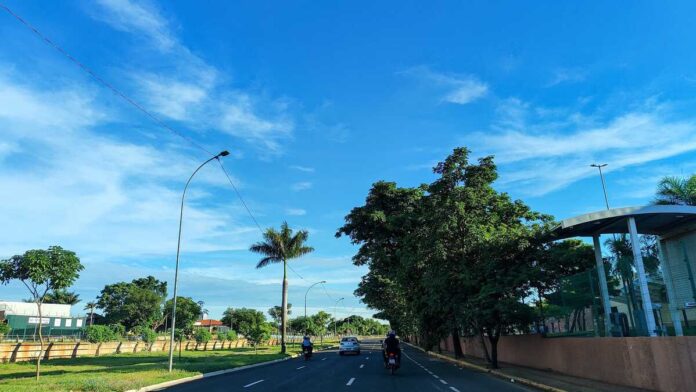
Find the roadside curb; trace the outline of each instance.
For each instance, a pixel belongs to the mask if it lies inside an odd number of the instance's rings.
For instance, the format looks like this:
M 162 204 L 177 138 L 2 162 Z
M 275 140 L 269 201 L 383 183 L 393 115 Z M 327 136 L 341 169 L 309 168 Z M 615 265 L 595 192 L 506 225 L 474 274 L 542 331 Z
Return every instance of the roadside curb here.
M 186 383 L 202 379 L 221 375 L 235 372 L 257 367 L 264 366 L 297 358 L 301 355 L 298 354 L 294 354 L 287 357 L 269 361 L 227 369 L 220 370 L 188 377 L 177 379 L 143 387 L 139 389 L 132 389 L 125 392 L 145 392 L 156 391 L 161 389 Z
M 498 370 L 489 369 L 463 360 L 452 358 L 448 356 L 425 350 L 422 348 L 409 343 L 404 343 L 411 347 L 417 349 L 431 356 L 436 357 L 461 366 L 481 372 L 488 373 L 500 378 L 505 379 L 514 383 L 518 383 L 536 388 L 544 391 L 553 392 L 568 392 L 568 391 L 527 379 L 510 375 Z

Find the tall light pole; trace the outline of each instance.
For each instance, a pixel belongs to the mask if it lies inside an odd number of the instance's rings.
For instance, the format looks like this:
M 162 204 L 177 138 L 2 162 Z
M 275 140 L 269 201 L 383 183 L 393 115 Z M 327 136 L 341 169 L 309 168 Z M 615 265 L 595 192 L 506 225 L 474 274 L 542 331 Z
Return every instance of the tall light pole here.
M 338 317 L 337 319 L 337 310 L 338 302 L 343 301 L 345 298 L 342 297 L 335 302 L 334 311 L 335 314 L 334 315 L 335 319 L 334 324 L 334 336 L 337 336 L 336 329 Z
M 173 295 L 173 303 L 170 341 L 169 354 L 169 363 L 168 368 L 169 372 L 172 372 L 175 334 L 175 328 L 177 297 L 178 269 L 179 263 L 182 226 L 184 203 L 186 191 L 191 181 L 197 172 L 205 165 L 213 160 L 217 160 L 221 157 L 229 155 L 229 152 L 225 150 L 202 163 L 192 174 L 187 181 L 182 194 L 178 235 L 175 272 Z
M 607 196 L 606 187 L 603 175 L 602 168 L 608 165 L 604 163 L 602 164 L 592 164 L 589 166 L 598 168 L 602 185 L 605 202 L 607 210 L 609 210 L 610 209 Z
M 315 286 L 315 285 L 322 284 L 326 283 L 326 281 L 321 281 L 313 284 L 308 288 L 305 295 L 304 310 L 305 321 L 306 323 L 307 313 L 307 296 L 311 288 Z

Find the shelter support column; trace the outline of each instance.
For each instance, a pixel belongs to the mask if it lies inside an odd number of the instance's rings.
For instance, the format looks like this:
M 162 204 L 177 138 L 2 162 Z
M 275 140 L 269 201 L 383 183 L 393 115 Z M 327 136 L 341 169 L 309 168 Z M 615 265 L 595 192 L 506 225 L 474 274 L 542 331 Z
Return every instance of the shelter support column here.
M 611 306 L 609 298 L 608 287 L 607 282 L 601 250 L 599 235 L 595 233 L 593 240 L 595 256 L 601 296 L 604 313 L 605 336 L 611 336 Z
M 642 257 L 637 229 L 634 217 L 628 217 L 628 229 L 630 236 L 635 266 L 638 274 L 640 290 L 648 333 L 649 336 L 656 336 L 656 327 L 652 304 L 649 292 L 646 274 L 643 262 Z
M 683 332 L 680 312 L 677 308 L 677 301 L 672 278 L 671 271 L 663 243 L 661 239 L 658 239 L 657 245 L 659 254 L 660 266 L 663 276 L 669 303 L 669 308 L 675 331 L 675 336 L 683 336 Z

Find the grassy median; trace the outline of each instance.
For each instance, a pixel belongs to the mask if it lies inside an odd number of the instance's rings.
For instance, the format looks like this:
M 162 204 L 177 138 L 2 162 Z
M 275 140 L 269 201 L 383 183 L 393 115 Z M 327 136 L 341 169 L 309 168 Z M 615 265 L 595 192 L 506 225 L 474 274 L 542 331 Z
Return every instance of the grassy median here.
M 39 383 L 35 379 L 35 362 L 27 362 L 0 364 L 0 391 L 124 391 L 158 383 L 208 372 L 242 366 L 282 358 L 278 347 L 263 347 L 255 354 L 253 348 L 239 348 L 210 351 L 183 351 L 181 361 L 175 356 L 175 369 L 171 374 L 167 370 L 167 352 L 145 352 L 94 357 L 87 357 L 72 359 L 57 359 L 41 362 L 42 375 Z M 289 352 L 296 352 L 297 348 L 290 346 Z

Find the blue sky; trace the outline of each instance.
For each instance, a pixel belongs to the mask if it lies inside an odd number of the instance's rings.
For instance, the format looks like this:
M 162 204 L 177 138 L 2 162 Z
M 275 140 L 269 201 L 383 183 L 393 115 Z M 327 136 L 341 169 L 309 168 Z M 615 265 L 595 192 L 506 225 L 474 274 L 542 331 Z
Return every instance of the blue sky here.
M 692 20 L 694 3 L 614 2 L 366 2 L 135 2 L 116 0 L 49 2 L 10 0 L 5 3 L 68 52 L 182 134 L 211 151 L 231 150 L 224 163 L 262 226 L 277 226 L 285 219 L 294 227 L 308 229 L 315 253 L 292 264 L 290 299 L 299 313 L 307 285 L 322 279 L 329 282 L 310 293 L 309 310 L 332 309 L 334 298 L 347 297 L 338 314 L 372 314 L 351 294 L 365 271 L 349 263 L 355 247 L 333 236 L 349 209 L 362 203 L 371 183 L 384 178 L 408 187 L 432 180 L 431 167 L 457 146 L 469 146 L 476 157 L 494 153 L 501 173 L 496 187 L 559 219 L 604 208 L 600 184 L 591 162 L 606 162 L 609 197 L 613 207 L 649 203 L 660 176 L 692 174 L 696 147 L 696 55 Z M 74 287 L 84 300 L 91 300 L 105 284 L 150 275 L 172 280 L 180 192 L 190 172 L 208 156 L 188 141 L 164 129 L 100 85 L 3 11 L 0 22 L 0 258 L 55 244 L 76 251 L 87 267 Z M 258 257 L 246 249 L 261 237 L 218 166 L 208 165 L 194 181 L 185 213 L 180 294 L 203 300 L 215 318 L 228 306 L 265 309 L 280 303 L 280 266 L 254 270 Z M 0 299 L 20 299 L 28 296 L 19 284 L 0 287 Z

